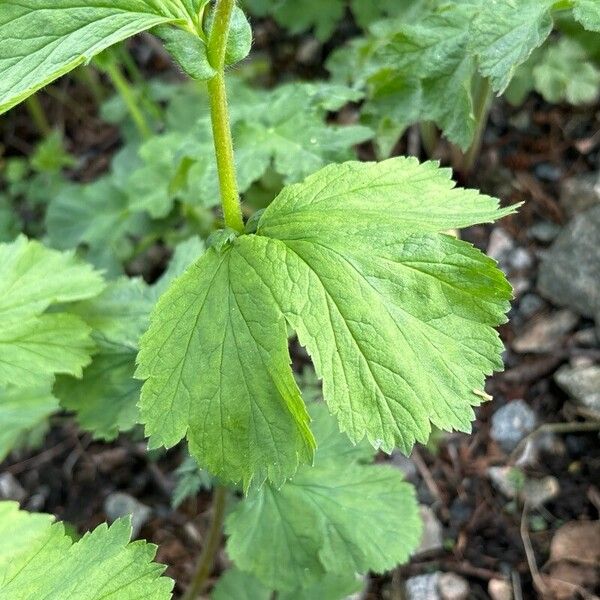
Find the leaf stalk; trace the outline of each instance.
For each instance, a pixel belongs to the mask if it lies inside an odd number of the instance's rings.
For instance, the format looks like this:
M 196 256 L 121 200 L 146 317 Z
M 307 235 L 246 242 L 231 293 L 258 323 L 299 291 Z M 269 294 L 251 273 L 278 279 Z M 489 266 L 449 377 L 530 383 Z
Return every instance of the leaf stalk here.
M 182 599 L 183 600 L 195 600 L 203 590 L 207 580 L 212 571 L 216 556 L 220 546 L 222 537 L 222 531 L 225 513 L 227 496 L 227 489 L 221 486 L 217 486 L 214 492 L 212 508 L 213 515 L 203 548 L 194 572 L 191 582 Z

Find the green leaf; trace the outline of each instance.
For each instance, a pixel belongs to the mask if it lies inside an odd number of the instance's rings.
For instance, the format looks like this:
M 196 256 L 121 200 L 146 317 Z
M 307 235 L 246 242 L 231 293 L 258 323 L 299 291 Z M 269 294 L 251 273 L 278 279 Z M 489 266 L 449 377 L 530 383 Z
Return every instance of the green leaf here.
M 370 56 L 365 61 L 363 77 L 371 87 L 370 96 L 389 96 L 389 77 L 382 80 L 388 88 L 384 93 L 379 87 L 381 70 L 392 69 L 396 81 L 394 97 L 399 106 L 391 118 L 399 121 L 403 128 L 415 121 L 434 121 L 449 140 L 465 149 L 470 145 L 475 127 L 473 112 L 472 81 L 476 67 L 475 58 L 468 51 L 469 39 L 469 24 L 474 8 L 465 2 L 465 5 L 453 5 L 428 13 L 414 24 L 403 24 L 391 30 L 387 26 L 372 30 L 375 37 L 371 48 L 365 49 Z M 408 108 L 410 117 L 404 117 L 403 113 Z M 449 97 L 453 98 L 452 102 L 445 101 Z M 390 106 L 391 100 L 385 105 Z
M 261 583 L 257 578 L 234 567 L 227 570 L 219 579 L 211 596 L 212 600 L 269 600 L 272 596 L 272 591 Z M 343 600 L 362 590 L 363 583 L 354 576 L 341 577 L 333 575 L 329 575 L 316 582 L 302 588 L 296 589 L 291 592 L 280 592 L 277 597 L 283 600 L 313 600 L 317 598 L 321 600 Z
M 211 79 L 216 73 L 215 69 L 211 66 L 208 59 L 206 42 L 202 39 L 194 32 L 166 25 L 162 25 L 152 30 L 156 35 L 161 38 L 166 49 L 187 75 L 196 80 L 203 81 Z
M 53 523 L 54 516 L 20 511 L 16 502 L 0 502 L 0 596 L 14 600 L 24 600 L 32 598 L 50 598 L 58 600 L 99 600 L 109 598 L 142 598 L 150 600 L 166 600 L 172 597 L 173 580 L 161 576 L 164 570 L 163 566 L 152 562 L 156 552 L 156 547 L 143 541 L 129 542 L 132 527 L 127 519 L 120 519 L 109 527 L 101 525 L 74 544 L 65 531 L 63 523 Z
M 283 176 L 286 183 L 295 182 L 329 163 L 347 160 L 355 156 L 352 147 L 372 137 L 372 131 L 364 126 L 334 126 L 325 123 L 326 111 L 338 109 L 349 100 L 358 98 L 356 92 L 343 86 L 317 86 L 309 84 L 289 84 L 280 86 L 272 91 L 253 90 L 237 84 L 231 91 L 233 134 L 239 187 L 242 192 L 247 191 L 251 184 L 261 178 L 272 164 L 277 172 Z M 190 169 L 189 180 L 190 195 L 202 198 L 206 206 L 214 206 L 219 196 L 216 164 L 210 131 L 205 122 L 201 122 L 182 154 L 199 162 Z M 205 133 L 208 129 L 208 140 Z
M 140 235 L 148 226 L 148 218 L 140 212 L 141 208 L 131 206 L 127 194 L 116 185 L 114 177 L 106 176 L 88 184 L 70 184 L 64 187 L 51 199 L 46 216 L 46 226 L 51 245 L 59 249 L 68 249 L 80 245 L 85 245 L 84 254 L 87 260 L 99 268 L 105 268 L 112 273 L 118 273 L 121 269 L 121 262 L 129 257 L 131 250 L 128 235 Z
M 64 409 L 76 412 L 79 425 L 84 429 L 93 433 L 95 438 L 110 441 L 114 440 L 121 431 L 131 430 L 140 420 L 136 404 L 139 398 L 141 384 L 134 379 L 135 365 L 135 352 L 127 351 L 119 352 L 115 351 L 102 353 L 95 357 L 91 365 L 84 370 L 81 379 L 61 376 L 57 380 L 54 391 Z
M 83 367 L 90 363 L 94 346 L 90 336 L 90 330 L 81 319 L 65 314 L 50 314 L 37 317 L 29 317 L 23 320 L 6 323 L 0 318 L 2 325 L 0 332 L 0 385 L 32 386 L 56 373 L 70 374 L 76 377 L 81 377 Z
M 237 482 L 242 480 L 246 489 L 254 478 L 260 484 L 266 477 L 280 484 L 295 471 L 299 460 L 311 461 L 314 442 L 308 426 L 308 416 L 291 372 L 285 322 L 277 311 L 268 288 L 248 265 L 246 255 L 252 251 L 251 240 L 244 236 L 238 246 L 228 246 L 221 255 L 211 248 L 172 285 L 160 299 L 153 314 L 151 326 L 142 339 L 137 376 L 146 380 L 140 401 L 141 417 L 152 447 L 176 445 L 187 433 L 191 453 L 201 465 L 215 475 Z
M 597 0 L 574 0 L 573 14 L 576 20 L 580 22 L 586 30 L 600 32 L 600 6 Z
M 0 322 L 4 324 L 10 321 L 20 321 L 32 315 L 40 314 L 52 304 L 63 304 L 92 297 L 98 294 L 104 286 L 101 276 L 89 266 L 77 260 L 72 252 L 59 252 L 48 249 L 38 242 L 27 240 L 23 235 L 10 244 L 0 244 Z
M 203 243 L 196 238 L 192 238 L 178 247 L 167 271 L 154 286 L 149 287 L 141 279 L 123 278 L 110 283 L 103 293 L 93 299 L 78 303 L 70 307 L 70 312 L 84 320 L 93 330 L 92 336 L 97 344 L 98 350 L 89 366 L 85 368 L 81 380 L 70 377 L 58 377 L 54 390 L 63 407 L 76 412 L 78 421 L 81 427 L 93 433 L 96 438 L 110 441 L 116 438 L 119 432 L 131 430 L 139 421 L 139 412 L 137 407 L 141 386 L 140 382 L 134 379 L 135 359 L 141 335 L 147 329 L 150 313 L 158 297 L 171 281 L 203 252 Z
M 590 60 L 585 50 L 575 41 L 565 38 L 561 38 L 558 43 L 545 48 L 538 64 L 533 67 L 533 80 L 535 88 L 548 102 L 555 103 L 566 101 L 574 105 L 596 102 L 600 94 L 600 71 Z
M 30 388 L 20 388 L 10 387 L 0 389 L 0 421 L 2 425 L 0 432 L 0 462 L 4 460 L 8 453 L 17 446 L 26 435 L 41 424 L 54 412 L 58 410 L 58 400 L 52 395 L 50 382 L 46 382 Z
M 80 377 L 83 367 L 90 362 L 90 351 L 93 346 L 88 326 L 77 317 L 54 310 L 50 313 L 43 313 L 52 305 L 63 304 L 96 296 L 104 286 L 102 279 L 90 266 L 78 262 L 72 253 L 60 253 L 46 248 L 39 243 L 21 236 L 11 244 L 0 244 L 0 386 L 11 385 L 26 387 L 34 387 L 55 373 L 68 373 Z
M 316 435 L 319 446 L 314 466 L 301 466 L 293 478 L 278 489 L 268 484 L 250 493 L 246 499 L 238 504 L 225 522 L 228 535 L 227 551 L 238 567 L 255 575 L 264 584 L 276 590 L 290 591 L 313 584 L 329 574 L 345 576 L 368 571 L 383 572 L 406 560 L 419 542 L 421 526 L 413 487 L 403 482 L 399 472 L 391 467 L 366 465 L 356 462 L 353 452 L 341 458 L 331 451 L 343 443 L 350 445 L 340 434 L 329 416 L 324 405 L 314 405 L 311 411 L 317 425 Z M 330 441 L 329 437 L 342 438 L 342 442 Z
M 266 477 L 277 485 L 293 473 L 297 463 L 310 461 L 312 443 L 304 409 L 289 369 L 286 322 L 290 324 L 308 350 L 324 386 L 324 398 L 354 443 L 366 436 L 374 447 L 390 451 L 396 446 L 408 453 L 416 441 L 426 442 L 432 423 L 441 428 L 468 431 L 474 416 L 472 407 L 480 404 L 485 375 L 502 368 L 502 345 L 492 327 L 505 321 L 512 289 L 493 261 L 468 244 L 442 233 L 449 229 L 492 221 L 514 210 L 499 210 L 496 199 L 454 187 L 448 168 L 399 157 L 378 164 L 353 162 L 326 167 L 300 184 L 287 186 L 260 218 L 257 234 L 237 236 L 220 254 L 211 249 L 173 285 L 160 300 L 140 347 L 138 376 L 145 379 L 140 408 L 152 445 L 174 446 L 187 432 L 191 451 L 201 465 L 227 479 L 262 482 Z
M 495 90 L 501 93 L 505 90 L 518 67 L 526 61 L 534 49 L 542 45 L 552 31 L 553 21 L 550 10 L 554 0 L 490 0 L 483 3 L 473 22 L 470 37 L 472 48 L 478 59 L 481 73 L 490 79 Z
M 199 468 L 196 462 L 191 456 L 187 456 L 180 466 L 175 470 L 176 481 L 176 485 L 173 492 L 172 505 L 175 508 L 179 507 L 188 497 L 196 496 L 200 490 L 212 488 L 212 477 L 208 472 Z
M 156 0 L 113 0 L 108 3 L 102 0 L 53 0 L 52 5 L 41 7 L 38 0 L 3 0 L 0 18 L 0 71 L 3 75 L 0 84 L 0 113 L 5 112 L 39 89 L 78 66 L 90 61 L 92 57 L 111 45 L 160 24 L 175 23 L 195 31 L 194 16 L 189 14 L 187 7 L 178 0 L 163 2 Z

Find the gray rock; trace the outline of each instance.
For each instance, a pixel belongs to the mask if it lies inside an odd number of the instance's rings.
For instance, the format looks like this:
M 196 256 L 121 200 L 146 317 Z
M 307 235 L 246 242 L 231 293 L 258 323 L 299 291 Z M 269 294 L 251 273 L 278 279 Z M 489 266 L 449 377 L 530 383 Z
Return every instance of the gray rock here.
M 519 353 L 547 353 L 561 346 L 566 335 L 573 330 L 579 321 L 579 317 L 571 311 L 564 309 L 536 319 L 526 326 L 522 332 L 512 341 L 512 349 Z
M 10 473 L 4 473 L 0 475 L 0 499 L 5 500 L 11 500 L 21 503 L 26 497 L 26 492 L 15 477 Z
M 508 452 L 512 451 L 525 436 L 532 432 L 536 424 L 536 417 L 534 412 L 523 400 L 519 399 L 509 403 L 497 410 L 492 417 L 490 435 L 504 450 Z
M 582 407 L 600 416 L 600 365 L 580 366 L 574 367 L 565 365 L 555 373 L 554 378 L 557 384 L 572 397 L 574 401 Z
M 533 265 L 533 258 L 530 252 L 526 249 L 521 247 L 517 247 L 509 254 L 508 259 L 508 263 L 511 268 L 515 270 L 525 270 L 531 268 Z
M 466 600 L 469 596 L 470 592 L 468 582 L 463 578 L 453 573 L 449 573 L 435 572 L 435 573 L 416 576 L 408 579 L 405 585 L 406 596 L 407 600 Z
M 548 221 L 541 221 L 529 227 L 529 236 L 538 241 L 546 244 L 551 242 L 558 236 L 561 231 L 561 227 L 555 223 Z
M 402 472 L 406 480 L 415 483 L 418 481 L 418 471 L 415 464 L 410 458 L 405 456 L 401 452 L 394 451 L 391 456 L 390 460 L 390 464 Z
M 406 596 L 406 600 L 442 600 L 441 596 L 438 590 L 438 582 L 440 575 L 439 571 L 435 573 L 416 576 L 407 579 L 405 586 Z
M 443 600 L 466 600 L 469 596 L 470 591 L 468 582 L 462 577 L 454 573 L 442 573 L 438 579 L 438 590 L 439 594 Z
M 544 308 L 545 304 L 544 300 L 537 295 L 533 293 L 528 293 L 523 296 L 520 300 L 519 305 L 519 310 L 522 315 L 527 318 L 532 316 Z
M 524 484 L 520 494 L 523 501 L 533 508 L 538 508 L 557 496 L 560 490 L 560 486 L 558 480 L 550 475 L 541 479 L 527 479 Z
M 510 235 L 505 230 L 500 227 L 495 227 L 491 232 L 487 249 L 487 254 L 498 262 L 500 266 L 506 266 L 506 262 L 515 245 L 514 241 Z
M 112 522 L 121 517 L 131 515 L 132 525 L 132 538 L 136 538 L 144 524 L 149 520 L 151 513 L 151 509 L 127 493 L 119 492 L 114 492 L 107 497 L 104 503 L 104 508 L 108 521 Z
M 423 531 L 419 548 L 414 552 L 414 556 L 420 556 L 426 554 L 431 554 L 443 550 L 443 530 L 440 522 L 431 508 L 422 504 L 420 507 L 420 516 L 423 523 Z
M 566 306 L 587 317 L 595 317 L 600 310 L 600 228 L 600 206 L 596 206 L 576 216 L 564 229 L 544 256 L 539 269 L 538 287 L 543 296 L 561 306 Z
M 580 175 L 573 177 L 564 180 L 561 186 L 560 203 L 566 214 L 570 216 L 582 212 L 596 204 L 600 204 L 600 172 Z
M 495 488 L 508 498 L 515 498 L 518 494 L 520 487 L 521 487 L 520 482 L 523 478 L 522 472 L 520 470 L 513 467 L 503 466 L 496 466 L 492 467 L 489 467 L 486 472 L 491 482 Z

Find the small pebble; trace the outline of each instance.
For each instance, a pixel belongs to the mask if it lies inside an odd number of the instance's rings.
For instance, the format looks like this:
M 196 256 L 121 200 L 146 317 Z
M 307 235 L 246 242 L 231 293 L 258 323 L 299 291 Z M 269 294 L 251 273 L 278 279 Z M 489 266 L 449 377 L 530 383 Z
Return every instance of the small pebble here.
M 519 310 L 524 317 L 529 318 L 535 314 L 539 312 L 545 307 L 545 303 L 543 299 L 539 296 L 533 293 L 528 293 L 523 295 L 519 303 Z
M 406 480 L 415 483 L 418 479 L 418 472 L 414 462 L 410 458 L 405 456 L 401 452 L 394 451 L 390 458 L 390 464 L 402 472 Z
M 512 586 L 508 581 L 500 579 L 491 579 L 488 584 L 488 592 L 491 600 L 513 600 Z
M 561 230 L 559 225 L 549 221 L 542 221 L 535 224 L 529 228 L 529 235 L 534 239 L 545 244 L 552 242 L 557 237 Z
M 442 600 L 442 599 L 438 590 L 438 579 L 441 573 L 437 572 L 432 574 L 428 574 L 411 577 L 407 580 L 405 585 L 406 597 L 407 600 Z
M 487 254 L 498 262 L 500 266 L 504 266 L 506 260 L 515 245 L 513 239 L 505 230 L 500 227 L 496 227 L 491 232 L 487 249 Z
M 443 530 L 440 522 L 431 508 L 422 504 L 420 507 L 420 514 L 423 525 L 423 530 L 420 545 L 414 553 L 414 557 L 438 552 L 443 549 Z
M 562 176 L 562 169 L 554 165 L 547 163 L 539 163 L 534 169 L 535 174 L 539 179 L 552 182 L 555 182 L 560 180 Z
M 497 410 L 492 417 L 490 434 L 493 439 L 507 452 L 514 450 L 518 444 L 523 438 L 534 430 L 536 423 L 536 416 L 534 412 L 523 400 L 519 399 L 509 403 Z
M 528 269 L 532 267 L 534 262 L 533 258 L 530 252 L 526 249 L 521 247 L 517 247 L 509 254 L 508 259 L 508 263 L 511 268 L 515 270 L 524 270 Z
M 15 477 L 10 473 L 4 473 L 0 475 L 0 499 L 5 500 L 11 500 L 21 503 L 26 497 L 26 492 Z
M 443 600 L 466 600 L 469 596 L 470 591 L 468 582 L 462 577 L 454 573 L 442 573 L 438 579 L 438 590 L 439 594 Z
M 594 365 L 574 367 L 565 365 L 555 373 L 554 378 L 556 382 L 578 405 L 600 417 L 600 365 Z
M 512 348 L 519 353 L 533 353 L 542 354 L 550 352 L 556 348 L 561 346 L 565 337 L 575 328 L 579 321 L 579 317 L 572 311 L 565 309 L 537 318 L 525 327 L 523 331 L 512 341 Z
M 107 497 L 104 503 L 104 508 L 108 521 L 112 522 L 121 517 L 131 515 L 132 525 L 132 539 L 136 538 L 144 524 L 149 520 L 152 511 L 149 507 L 140 502 L 129 494 L 121 492 L 114 492 Z

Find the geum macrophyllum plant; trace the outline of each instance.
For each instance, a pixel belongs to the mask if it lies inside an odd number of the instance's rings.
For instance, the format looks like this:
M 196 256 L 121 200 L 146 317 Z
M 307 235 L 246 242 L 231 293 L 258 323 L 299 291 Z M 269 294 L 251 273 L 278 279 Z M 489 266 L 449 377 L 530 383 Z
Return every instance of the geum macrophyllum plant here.
M 258 595 L 277 590 L 281 597 L 296 598 L 310 588 L 323 597 L 340 598 L 356 587 L 355 573 L 386 570 L 407 559 L 421 535 L 413 491 L 392 468 L 370 465 L 377 450 L 410 452 L 415 442 L 426 442 L 432 426 L 469 432 L 474 408 L 482 402 L 485 376 L 502 367 L 502 345 L 494 327 L 505 321 L 512 289 L 493 261 L 469 244 L 444 233 L 450 229 L 491 222 L 515 210 L 500 209 L 496 199 L 454 186 L 450 170 L 411 158 L 394 158 L 378 163 L 345 162 L 324 167 L 301 182 L 286 186 L 266 210 L 244 223 L 239 197 L 225 83 L 225 67 L 244 58 L 250 49 L 251 27 L 233 0 L 219 0 L 212 7 L 207 0 L 51 0 L 42 7 L 37 0 L 5 0 L 0 6 L 0 110 L 6 111 L 48 83 L 121 40 L 149 28 L 162 38 L 176 61 L 193 78 L 207 81 L 221 203 L 226 227 L 211 237 L 208 250 L 169 286 L 154 308 L 149 327 L 140 340 L 136 377 L 144 381 L 138 413 L 153 448 L 174 446 L 186 437 L 192 457 L 223 484 L 241 484 L 247 495 L 227 517 L 228 551 L 237 564 L 224 586 L 254 585 Z M 18 349 L 12 362 L 0 359 L 0 385 L 18 397 L 20 388 L 41 385 L 51 412 L 53 377 L 58 374 L 80 375 L 96 342 L 105 354 L 117 343 L 127 348 L 126 370 L 139 337 L 135 327 L 113 327 L 108 309 L 89 319 L 90 301 L 113 307 L 120 294 L 138 294 L 126 284 L 111 284 L 106 292 L 100 274 L 72 257 L 21 238 L 0 248 L 0 346 L 3 356 Z M 135 558 L 126 571 L 132 578 L 153 556 L 147 546 L 122 541 L 126 523 L 95 531 L 73 546 L 72 560 L 94 551 L 100 564 L 111 559 L 110 547 Z M 308 351 L 323 385 L 324 403 L 305 404 L 293 375 L 287 339 L 291 329 Z M 226 495 L 223 486 L 215 490 L 215 519 L 187 598 L 195 597 L 203 587 L 218 545 Z M 9 564 L 15 550 L 0 551 L 0 594 L 27 598 L 26 580 Z M 67 545 L 60 527 L 38 520 L 23 550 L 25 563 L 50 535 Z M 170 587 L 152 570 L 125 597 L 168 597 Z M 50 591 L 67 568 L 57 560 L 48 560 L 45 583 Z M 107 598 L 91 589 L 51 597 Z M 16 507 L 0 504 L 0 524 L 4 525 Z M 82 584 L 82 567 L 69 569 L 75 590 Z M 58 338 L 66 351 L 59 357 L 54 350 Z M 141 324 L 148 303 L 140 301 Z M 54 279 L 36 280 L 52 271 Z M 35 522 L 21 513 L 20 522 Z

